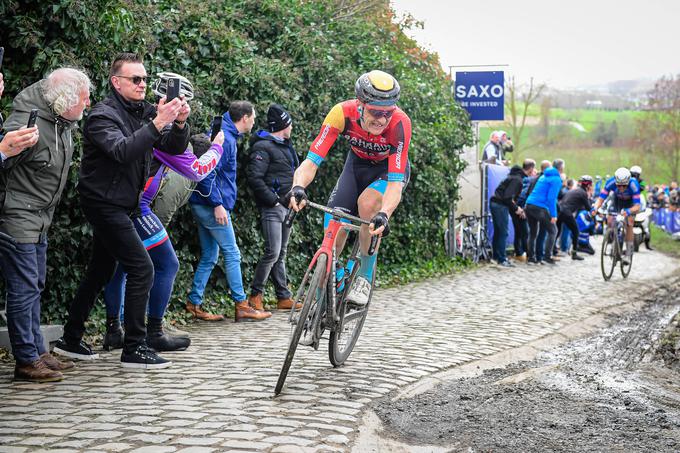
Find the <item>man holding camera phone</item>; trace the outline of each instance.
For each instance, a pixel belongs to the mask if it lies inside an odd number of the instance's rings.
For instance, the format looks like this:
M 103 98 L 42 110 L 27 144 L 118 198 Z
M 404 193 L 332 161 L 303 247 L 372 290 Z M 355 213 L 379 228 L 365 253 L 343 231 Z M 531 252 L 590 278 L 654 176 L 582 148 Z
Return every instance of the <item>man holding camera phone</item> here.
M 189 143 L 190 131 L 186 122 L 191 108 L 181 96 L 168 101 L 166 97 L 161 98 L 157 107 L 146 101 L 147 73 L 140 56 L 132 53 L 120 53 L 113 61 L 109 76 L 111 93 L 93 108 L 84 127 L 83 154 L 78 187 L 83 212 L 93 228 L 93 252 L 86 274 L 69 309 L 64 335 L 55 346 L 55 352 L 72 358 L 91 360 L 99 357 L 83 339 L 85 323 L 98 296 L 113 274 L 117 261 L 127 274 L 125 297 L 125 337 L 121 360 L 122 367 L 147 369 L 168 367 L 172 364 L 146 345 L 146 331 L 145 318 L 150 291 L 154 278 L 154 269 L 151 259 L 130 218 L 131 213 L 138 208 L 140 195 L 148 178 L 154 148 L 172 155 L 182 154 Z
M 46 268 L 47 235 L 57 203 L 66 184 L 74 148 L 72 133 L 90 102 L 90 81 L 83 72 L 68 67 L 53 71 L 44 79 L 30 86 L 18 94 L 13 103 L 13 110 L 4 127 L 9 131 L 0 145 L 2 164 L 0 168 L 0 257 L 0 270 L 5 280 L 8 329 L 13 353 L 16 360 L 15 379 L 36 382 L 58 381 L 63 378 L 62 371 L 73 367 L 73 362 L 60 362 L 46 350 L 40 329 L 41 293 L 45 286 Z

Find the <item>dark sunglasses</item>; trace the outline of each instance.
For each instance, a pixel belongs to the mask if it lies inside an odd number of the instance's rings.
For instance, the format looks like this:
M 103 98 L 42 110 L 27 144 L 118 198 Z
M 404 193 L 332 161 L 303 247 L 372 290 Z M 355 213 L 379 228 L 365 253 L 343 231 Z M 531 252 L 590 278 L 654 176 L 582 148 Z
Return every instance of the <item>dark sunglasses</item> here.
M 373 109 L 368 108 L 367 110 L 370 115 L 376 118 L 380 118 L 383 117 L 387 119 L 391 118 L 392 117 L 396 109 L 387 110 L 383 110 Z
M 130 80 L 131 80 L 134 85 L 138 85 L 144 82 L 146 83 L 148 79 L 148 76 L 129 76 L 115 75 L 116 77 L 123 78 Z

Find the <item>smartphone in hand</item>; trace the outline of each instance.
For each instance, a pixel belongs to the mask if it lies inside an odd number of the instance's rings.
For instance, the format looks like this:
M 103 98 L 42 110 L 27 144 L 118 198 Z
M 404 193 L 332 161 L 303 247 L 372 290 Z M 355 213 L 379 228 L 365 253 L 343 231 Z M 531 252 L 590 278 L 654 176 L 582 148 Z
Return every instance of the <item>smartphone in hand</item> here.
M 4 56 L 4 47 L 0 47 L 0 68 L 2 67 L 2 63 Z
M 37 119 L 38 113 L 38 109 L 32 109 L 30 113 L 29 118 L 27 124 L 27 128 L 31 128 L 36 125 L 35 124 Z
M 166 103 L 171 101 L 175 98 L 180 96 L 180 86 L 181 82 L 179 78 L 169 78 L 167 82 L 166 97 Z
M 221 116 L 214 116 L 211 125 L 211 133 L 210 138 L 211 142 L 217 135 L 220 131 L 221 130 L 222 118 Z

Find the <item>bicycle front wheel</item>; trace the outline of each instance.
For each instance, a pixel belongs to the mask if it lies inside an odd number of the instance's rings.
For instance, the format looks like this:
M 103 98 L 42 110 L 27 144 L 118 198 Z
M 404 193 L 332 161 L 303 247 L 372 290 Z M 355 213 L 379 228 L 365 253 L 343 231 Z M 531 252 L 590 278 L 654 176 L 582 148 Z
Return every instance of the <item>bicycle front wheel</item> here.
M 621 259 L 620 267 L 621 273 L 624 279 L 627 278 L 631 271 L 632 267 L 633 255 L 630 255 L 628 258 L 629 261 L 628 264 L 625 264 L 623 259 Z
M 325 287 L 327 255 L 321 253 L 315 265 L 312 278 L 308 280 L 308 286 L 303 281 L 303 286 L 299 289 L 295 301 L 304 300 L 303 304 L 298 314 L 293 319 L 294 326 L 290 336 L 288 349 L 275 389 L 275 395 L 279 394 L 283 387 L 301 336 L 304 331 L 315 332 L 316 326 L 312 325 L 312 319 L 315 313 L 311 310 L 313 306 L 321 306 L 325 293 Z
M 374 287 L 376 270 L 374 267 L 368 302 L 364 307 L 357 307 L 347 303 L 346 298 L 353 283 L 355 276 L 350 281 L 346 282 L 346 287 L 337 305 L 340 319 L 330 334 L 329 339 L 329 359 L 334 367 L 340 366 L 344 363 L 351 353 L 358 339 L 367 315 Z M 355 270 L 355 275 L 359 270 Z
M 603 241 L 601 251 L 601 269 L 604 280 L 608 281 L 611 277 L 615 269 L 618 252 L 618 244 L 613 230 L 609 230 L 603 238 Z

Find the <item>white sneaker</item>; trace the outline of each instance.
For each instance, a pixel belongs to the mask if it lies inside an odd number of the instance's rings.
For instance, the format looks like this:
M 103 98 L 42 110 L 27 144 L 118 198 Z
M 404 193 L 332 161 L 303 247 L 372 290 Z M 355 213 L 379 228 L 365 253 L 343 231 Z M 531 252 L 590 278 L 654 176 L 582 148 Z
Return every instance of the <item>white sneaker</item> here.
M 298 342 L 298 344 L 305 346 L 309 346 L 313 345 L 314 341 L 313 339 L 313 335 L 311 331 L 305 331 L 301 336 Z
M 371 289 L 371 284 L 366 278 L 361 276 L 357 276 L 353 285 L 347 297 L 347 301 L 357 306 L 365 306 L 368 302 Z

